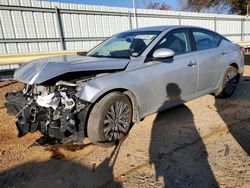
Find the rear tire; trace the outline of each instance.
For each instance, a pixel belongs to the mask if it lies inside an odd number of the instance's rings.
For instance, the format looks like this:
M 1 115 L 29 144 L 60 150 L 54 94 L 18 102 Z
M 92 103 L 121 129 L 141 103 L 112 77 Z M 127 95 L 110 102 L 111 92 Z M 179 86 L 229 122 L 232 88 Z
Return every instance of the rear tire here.
M 228 67 L 223 80 L 223 88 L 222 92 L 217 95 L 215 95 L 219 98 L 227 98 L 231 96 L 235 92 L 237 83 L 239 79 L 238 76 L 238 72 L 236 68 L 231 66 Z
M 111 146 L 117 143 L 126 136 L 130 128 L 132 120 L 132 106 L 130 100 L 126 95 L 119 92 L 112 92 L 103 97 L 101 100 L 96 103 L 90 113 L 88 122 L 87 127 L 87 131 L 88 137 L 92 143 L 100 146 L 107 147 Z

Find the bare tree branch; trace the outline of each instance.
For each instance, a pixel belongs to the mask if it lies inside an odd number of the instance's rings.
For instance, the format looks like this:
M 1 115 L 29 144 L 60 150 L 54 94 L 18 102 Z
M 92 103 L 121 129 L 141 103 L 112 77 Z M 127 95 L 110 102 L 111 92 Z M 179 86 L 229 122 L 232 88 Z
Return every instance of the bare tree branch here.
M 155 2 L 151 2 L 147 5 L 147 9 L 151 9 L 166 10 L 170 10 L 171 8 L 171 6 L 170 6 L 166 3 L 165 2 L 161 3 Z

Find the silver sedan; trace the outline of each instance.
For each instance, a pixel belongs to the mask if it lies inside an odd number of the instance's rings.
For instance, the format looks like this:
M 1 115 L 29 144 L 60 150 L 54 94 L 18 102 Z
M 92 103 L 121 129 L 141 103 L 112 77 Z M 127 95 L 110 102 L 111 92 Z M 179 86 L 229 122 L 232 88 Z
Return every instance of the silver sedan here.
M 6 105 L 8 112 L 15 115 L 17 119 L 16 123 L 20 136 L 38 130 L 45 135 L 38 142 L 42 144 L 51 141 L 58 143 L 77 142 L 82 142 L 83 138 L 88 137 L 93 143 L 103 146 L 110 146 L 122 139 L 128 132 L 133 123 L 152 113 L 178 105 L 206 94 L 213 94 L 219 97 L 230 97 L 234 92 L 243 72 L 244 64 L 244 53 L 242 48 L 219 34 L 203 28 L 184 26 L 157 26 L 131 30 L 117 34 L 106 40 L 87 53 L 81 52 L 76 55 L 52 57 L 32 61 L 19 68 L 14 75 L 15 79 L 25 84 L 23 90 L 6 94 L 7 101 Z

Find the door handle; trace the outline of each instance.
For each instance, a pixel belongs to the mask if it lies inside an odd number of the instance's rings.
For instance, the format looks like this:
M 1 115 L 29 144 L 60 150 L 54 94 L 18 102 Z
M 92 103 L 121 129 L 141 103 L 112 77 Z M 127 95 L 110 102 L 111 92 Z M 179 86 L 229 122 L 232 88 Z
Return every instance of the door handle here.
M 196 65 L 197 63 L 197 61 L 190 61 L 188 65 L 190 67 L 192 67 Z
M 223 51 L 222 54 L 223 55 L 227 54 L 227 51 Z

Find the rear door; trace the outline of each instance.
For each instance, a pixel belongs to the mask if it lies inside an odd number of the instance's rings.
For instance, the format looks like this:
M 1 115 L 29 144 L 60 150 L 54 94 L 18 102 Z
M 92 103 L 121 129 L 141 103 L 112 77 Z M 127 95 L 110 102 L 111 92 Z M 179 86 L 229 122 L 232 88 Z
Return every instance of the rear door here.
M 214 89 L 217 85 L 219 80 L 220 80 L 224 66 L 222 60 L 223 62 L 223 57 L 227 52 L 219 48 L 219 45 L 221 40 L 221 36 L 213 32 L 203 29 L 196 29 L 196 28 L 191 30 L 193 35 L 194 44 L 197 51 L 198 63 L 199 68 L 198 85 L 198 91 L 209 91 Z

